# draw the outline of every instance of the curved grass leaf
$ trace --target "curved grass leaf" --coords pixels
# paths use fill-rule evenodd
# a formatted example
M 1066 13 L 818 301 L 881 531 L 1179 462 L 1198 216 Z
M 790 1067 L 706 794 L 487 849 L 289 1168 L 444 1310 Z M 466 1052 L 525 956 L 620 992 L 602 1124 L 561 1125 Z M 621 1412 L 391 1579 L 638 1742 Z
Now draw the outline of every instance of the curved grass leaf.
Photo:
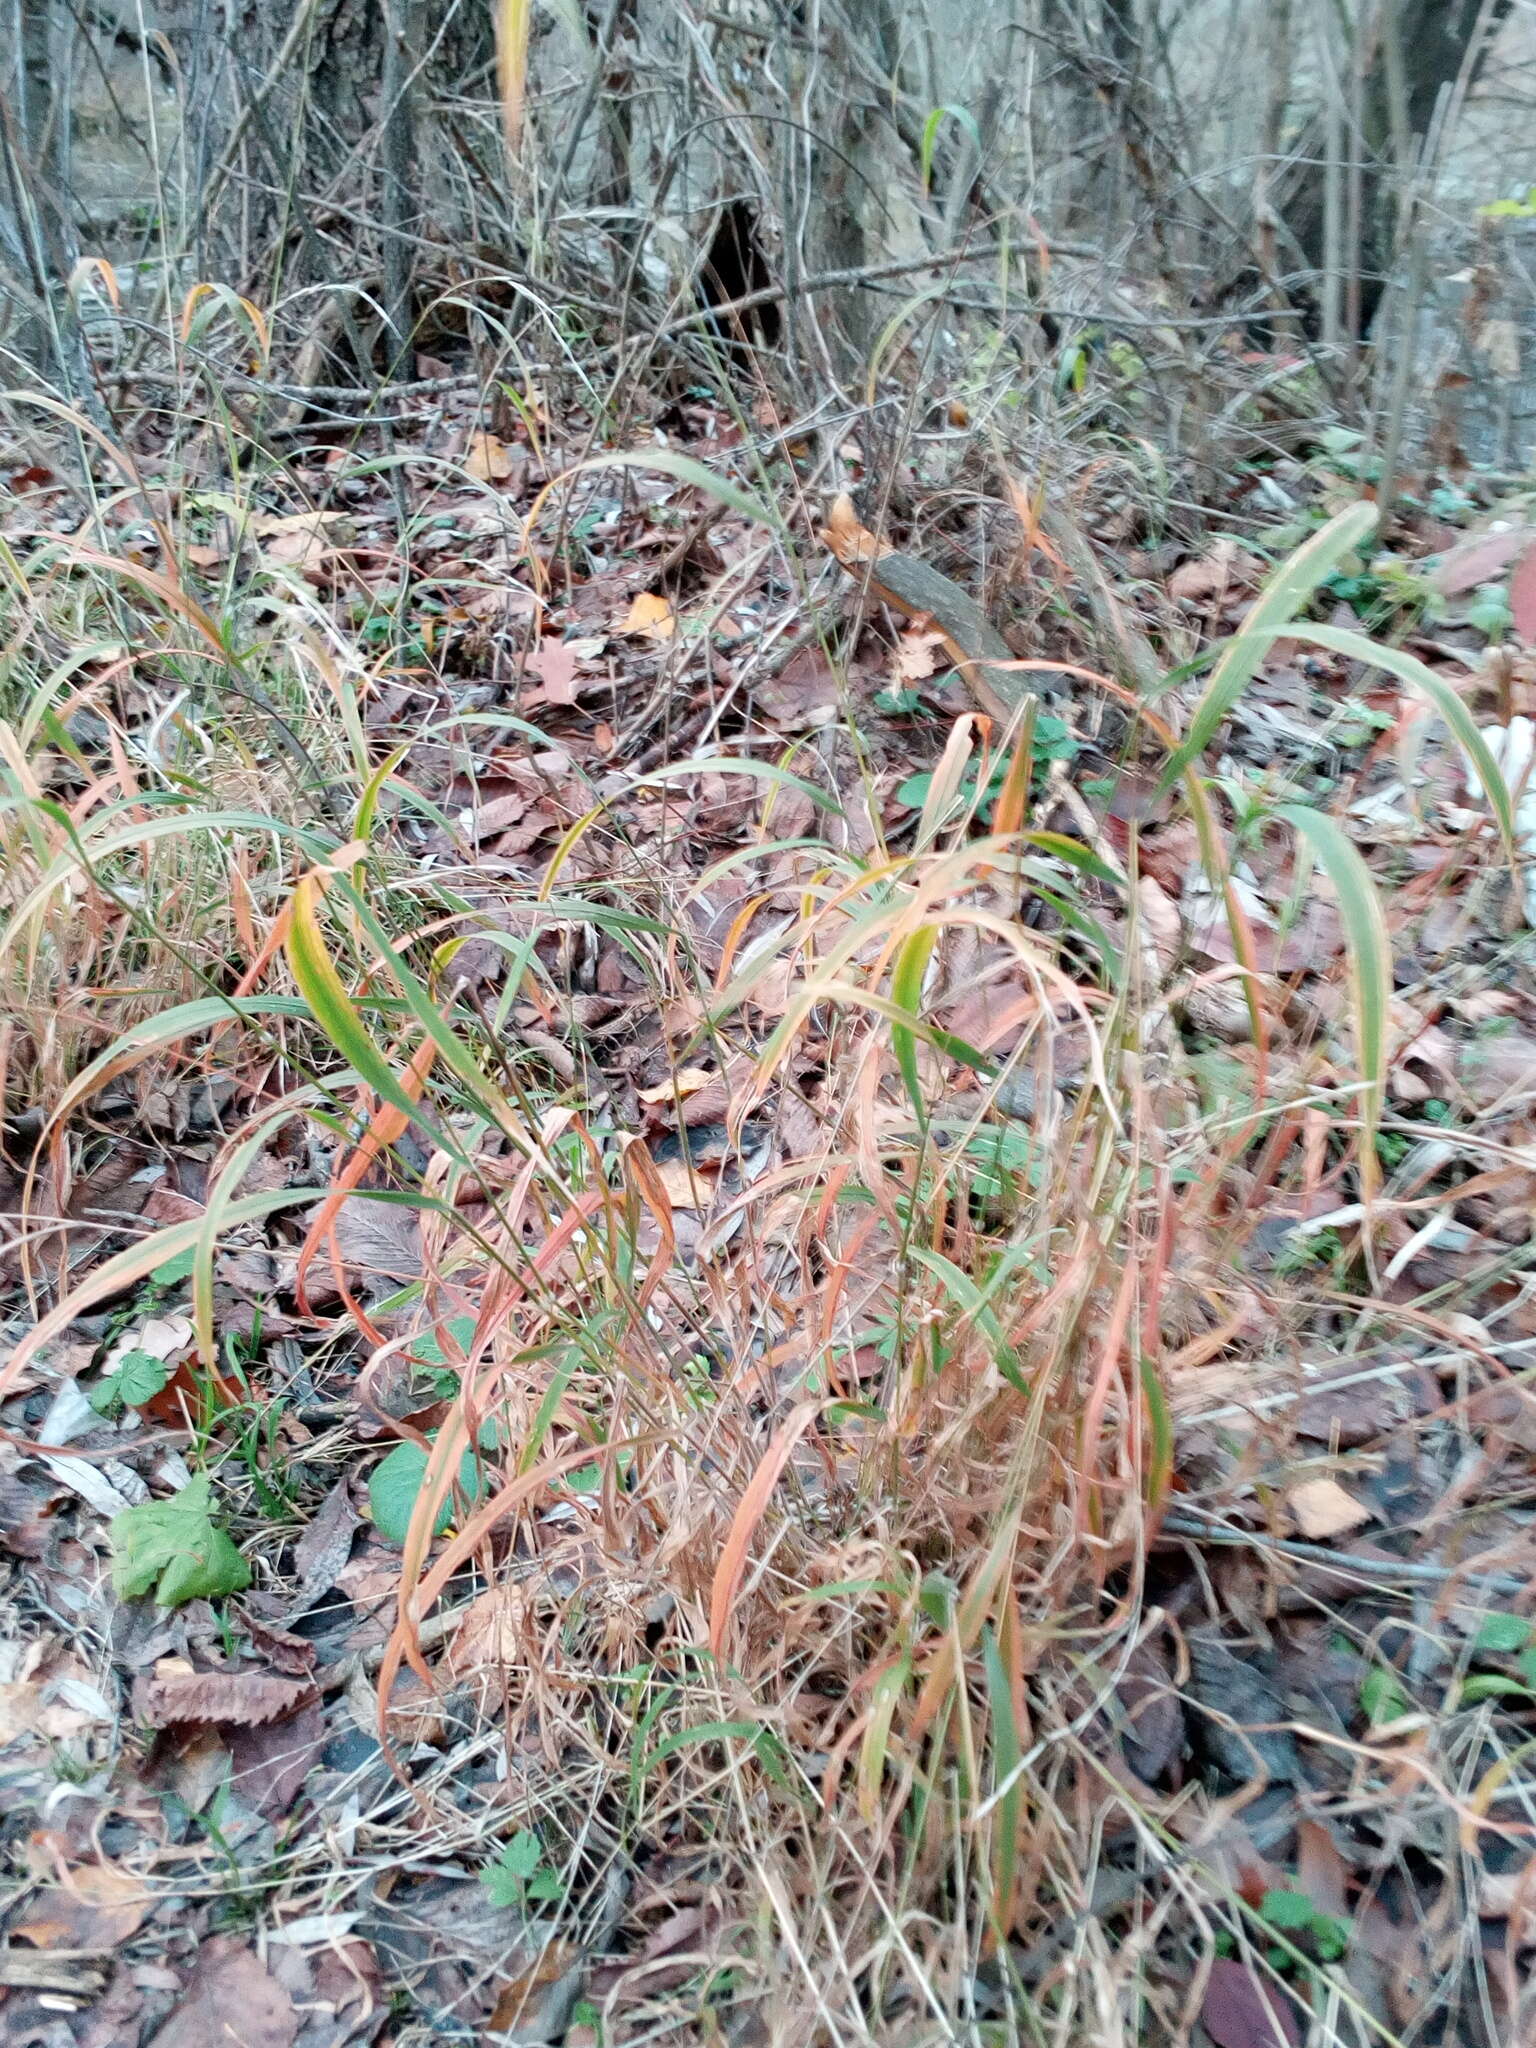
M 1364 860 L 1335 819 L 1298 803 L 1276 807 L 1276 815 L 1290 824 L 1317 855 L 1334 888 L 1343 924 L 1350 970 L 1354 1032 L 1361 1078 L 1359 1166 L 1363 1198 L 1369 1202 L 1379 1177 L 1375 1138 L 1384 1096 L 1392 983 L 1390 942 L 1380 897 Z
M 1185 739 L 1166 763 L 1157 791 L 1164 794 L 1194 761 L 1203 753 L 1256 672 L 1263 655 L 1280 630 L 1287 626 L 1340 561 L 1368 538 L 1377 525 L 1377 508 L 1362 501 L 1339 513 L 1277 568 L 1252 606 L 1238 634 L 1225 645 Z

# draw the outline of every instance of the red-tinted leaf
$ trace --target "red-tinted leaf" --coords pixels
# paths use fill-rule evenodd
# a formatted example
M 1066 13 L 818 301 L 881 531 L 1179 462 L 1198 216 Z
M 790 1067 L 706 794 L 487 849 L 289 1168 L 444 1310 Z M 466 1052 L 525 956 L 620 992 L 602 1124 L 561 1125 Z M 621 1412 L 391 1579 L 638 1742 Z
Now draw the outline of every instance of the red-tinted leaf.
M 1452 549 L 1430 575 L 1429 582 L 1441 594 L 1447 596 L 1459 595 L 1502 577 L 1516 557 L 1532 540 L 1532 530 L 1528 527 L 1511 527 L 1502 531 L 1473 536 Z
M 1523 645 L 1536 645 L 1536 544 L 1522 554 L 1511 573 L 1509 585 L 1509 604 L 1516 632 Z
M 1271 1980 L 1260 1980 L 1247 1966 L 1234 1959 L 1220 1958 L 1212 1966 L 1201 2014 L 1203 2026 L 1219 2048 L 1299 2048 L 1304 2034 L 1293 2001 Z

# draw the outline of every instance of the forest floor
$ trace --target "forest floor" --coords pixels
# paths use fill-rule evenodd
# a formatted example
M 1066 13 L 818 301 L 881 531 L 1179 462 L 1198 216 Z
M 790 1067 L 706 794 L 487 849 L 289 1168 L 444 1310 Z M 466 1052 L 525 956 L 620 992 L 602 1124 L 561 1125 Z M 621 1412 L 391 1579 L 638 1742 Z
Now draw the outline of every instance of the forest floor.
M 1512 2043 L 1532 2038 L 1536 1931 L 1535 901 L 1527 887 L 1536 633 L 1536 490 L 1517 479 L 1413 477 L 1387 531 L 1362 511 L 1359 441 L 1338 431 L 1242 466 L 1194 531 L 1107 461 L 1066 487 L 1009 476 L 953 403 L 878 472 L 857 420 L 835 435 L 701 389 L 656 405 L 621 446 L 574 405 L 519 387 L 487 414 L 471 392 L 402 396 L 388 427 L 310 426 L 239 462 L 193 391 L 96 442 L 42 412 L 9 433 L 1 547 L 0 1754 L 6 1876 L 0 2027 L 10 2048 L 333 2048 L 363 2042 L 880 2042 Z M 841 487 L 867 524 L 982 598 L 1042 687 L 1022 724 L 979 717 L 934 625 L 868 604 L 816 536 Z

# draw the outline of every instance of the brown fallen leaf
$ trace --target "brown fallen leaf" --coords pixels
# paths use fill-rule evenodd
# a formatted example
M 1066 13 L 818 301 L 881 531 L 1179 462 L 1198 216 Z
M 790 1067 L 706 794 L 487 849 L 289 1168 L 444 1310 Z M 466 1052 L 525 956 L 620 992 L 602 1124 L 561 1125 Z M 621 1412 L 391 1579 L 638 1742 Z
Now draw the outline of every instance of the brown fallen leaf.
M 345 1476 L 334 1485 L 294 1546 L 293 1565 L 299 1580 L 299 1590 L 290 1613 L 297 1614 L 332 1588 L 351 1554 L 352 1543 L 361 1519 L 352 1498 L 349 1483 Z
M 1286 1500 L 1301 1534 L 1308 1541 L 1323 1541 L 1354 1529 L 1372 1519 L 1372 1511 L 1349 1494 L 1343 1486 L 1328 1478 L 1317 1478 L 1299 1483 L 1287 1491 Z
M 1222 600 L 1230 591 L 1250 588 L 1255 583 L 1259 566 L 1254 558 L 1239 550 L 1231 540 L 1220 540 L 1204 558 L 1186 562 L 1174 571 L 1168 581 L 1168 594 L 1176 602 L 1199 604 Z
M 666 1081 L 638 1092 L 638 1101 L 647 1105 L 670 1103 L 676 1100 L 685 1100 L 705 1087 L 716 1077 L 710 1070 L 696 1067 L 686 1067 L 679 1070 Z
M 420 1220 L 415 1210 L 357 1194 L 346 1197 L 337 1211 L 335 1226 L 336 1245 L 343 1263 L 362 1272 L 370 1281 L 380 1278 L 410 1281 L 421 1276 Z
M 251 1951 L 228 1936 L 215 1936 L 199 1948 L 179 2003 L 147 2044 L 147 2048 L 255 2048 L 293 2048 L 301 2021 L 288 1992 L 275 1981 Z
M 251 1727 L 281 1719 L 317 1698 L 314 1684 L 306 1679 L 285 1678 L 257 1671 L 197 1672 L 185 1659 L 172 1657 L 159 1660 L 152 1673 L 135 1682 L 134 1703 L 137 1713 L 152 1726 L 163 1728 L 198 1723 Z
M 228 1738 L 231 1792 L 265 1818 L 276 1820 L 291 1812 L 308 1775 L 324 1749 L 329 1733 L 319 1699 L 315 1698 L 282 1722 L 238 1728 Z
M 10 1934 L 40 1949 L 111 1951 L 136 1933 L 154 1901 L 142 1880 L 109 1864 L 87 1864 L 67 1873 L 65 1885 L 44 1890 L 33 1897 L 11 1925 Z
M 875 561 L 892 552 L 891 546 L 880 539 L 864 526 L 849 495 L 840 493 L 829 508 L 825 524 L 817 536 L 843 567 L 848 567 Z
M 1528 647 L 1536 644 L 1536 546 L 1531 546 L 1523 553 L 1513 569 L 1509 580 L 1508 599 L 1515 630 L 1523 644 Z
M 1536 529 L 1523 525 L 1512 525 L 1501 531 L 1482 533 L 1465 539 L 1446 553 L 1428 578 L 1432 587 L 1442 596 L 1456 596 L 1473 590 L 1482 584 L 1497 580 L 1536 537 Z
M 465 467 L 470 475 L 481 481 L 490 482 L 506 481 L 513 473 L 513 464 L 511 455 L 505 444 L 496 436 L 482 430 L 471 437 L 465 460 Z
M 655 1172 L 674 1209 L 701 1210 L 709 1207 L 712 1199 L 711 1184 L 684 1159 L 674 1157 L 656 1163 Z
M 575 705 L 577 699 L 579 658 L 575 644 L 559 640 L 549 640 L 527 655 L 524 665 L 526 672 L 538 678 L 538 689 L 531 694 L 536 700 L 558 707 Z M 599 677 L 588 677 L 589 684 L 601 681 Z
M 1200 2020 L 1217 2048 L 1298 2048 L 1303 2036 L 1294 2001 L 1273 1978 L 1261 1978 L 1245 1964 L 1233 1958 L 1219 1958 L 1211 1965 Z
M 316 568 L 333 547 L 353 537 L 353 526 L 342 512 L 313 510 L 289 515 L 253 515 L 247 529 L 258 540 L 260 557 L 269 566 L 308 569 Z
M 898 690 L 934 676 L 939 655 L 944 651 L 943 634 L 910 625 L 900 633 L 893 655 L 892 668 L 892 685 Z

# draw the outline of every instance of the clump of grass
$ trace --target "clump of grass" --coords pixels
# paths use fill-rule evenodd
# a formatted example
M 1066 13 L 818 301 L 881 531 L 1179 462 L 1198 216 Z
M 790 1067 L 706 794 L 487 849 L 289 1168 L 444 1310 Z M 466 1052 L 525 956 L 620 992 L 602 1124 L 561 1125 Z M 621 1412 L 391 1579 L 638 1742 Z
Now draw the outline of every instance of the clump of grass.
M 608 2024 L 664 2037 L 704 2011 L 794 2014 L 811 2038 L 868 2039 L 966 2024 L 978 2040 L 1079 2038 L 1176 2020 L 1199 1927 L 1165 1886 L 1167 1815 L 1107 1754 L 1104 1716 L 1142 1635 L 1147 1550 L 1170 1489 L 1174 1443 L 1162 1376 L 1175 1297 L 1173 1175 L 1215 1191 L 1264 1116 L 1263 1075 L 1239 1133 L 1166 1122 L 1166 991 L 1137 919 L 1135 877 L 1105 840 L 1037 826 L 1027 723 L 987 755 L 975 720 L 958 721 L 907 851 L 891 846 L 877 808 L 847 835 L 802 834 L 793 912 L 761 942 L 740 918 L 711 977 L 694 967 L 687 902 L 723 873 L 634 861 L 610 789 L 563 838 L 540 882 L 498 903 L 507 976 L 493 1011 L 454 969 L 462 942 L 486 929 L 487 891 L 467 869 L 413 865 L 395 822 L 413 804 L 406 734 L 375 747 L 357 718 L 369 657 L 280 609 L 257 641 L 239 591 L 217 619 L 162 572 L 83 551 L 11 566 L 3 931 L 11 1107 L 45 1108 L 44 1153 L 66 1181 L 106 1090 L 231 1077 L 202 1216 L 136 1240 L 55 1300 L 8 1372 L 80 1312 L 188 1252 L 199 1365 L 219 1373 L 213 1258 L 226 1231 L 272 1218 L 294 1253 L 296 1313 L 356 1355 L 361 1398 L 402 1354 L 438 1375 L 437 1418 L 417 1446 L 401 1547 L 399 1619 L 379 1673 L 381 1731 L 406 1668 L 435 1690 L 468 1683 L 515 1750 L 543 1760 L 507 1875 L 578 1935 L 617 1883 L 643 1925 L 672 1888 L 707 1901 L 687 1993 L 624 1983 Z M 736 1076 L 725 1123 L 737 1183 L 700 1234 L 656 1158 L 595 1092 L 518 1037 L 521 1004 L 562 1026 L 559 939 L 574 931 L 620 951 L 646 1008 L 665 1018 L 674 1072 L 706 1053 Z M 1330 820 L 1290 812 L 1331 878 L 1346 923 L 1362 1091 L 1351 1140 L 1368 1200 L 1382 1072 L 1386 960 L 1379 903 L 1359 857 Z M 1271 637 L 1360 532 L 1351 514 L 1277 579 L 1168 762 L 1200 822 L 1214 886 L 1230 884 L 1198 757 Z M 414 1219 L 421 1270 L 384 1303 L 356 1299 L 337 1231 L 359 1201 Z M 724 750 L 631 791 L 708 773 L 750 792 L 795 791 L 822 818 L 850 800 L 791 770 Z M 1150 1918 L 1102 1918 L 1092 1882 L 1108 1834 L 1144 1861 Z M 252 1168 L 279 1140 L 322 1169 L 314 1185 L 249 1190 Z M 815 1108 L 814 1136 L 748 1164 L 794 1089 Z M 1006 1061 L 963 1018 L 967 985 L 1004 989 Z M 298 730 L 329 795 L 324 814 L 271 720 Z M 976 791 L 997 793 L 988 831 L 977 836 Z

